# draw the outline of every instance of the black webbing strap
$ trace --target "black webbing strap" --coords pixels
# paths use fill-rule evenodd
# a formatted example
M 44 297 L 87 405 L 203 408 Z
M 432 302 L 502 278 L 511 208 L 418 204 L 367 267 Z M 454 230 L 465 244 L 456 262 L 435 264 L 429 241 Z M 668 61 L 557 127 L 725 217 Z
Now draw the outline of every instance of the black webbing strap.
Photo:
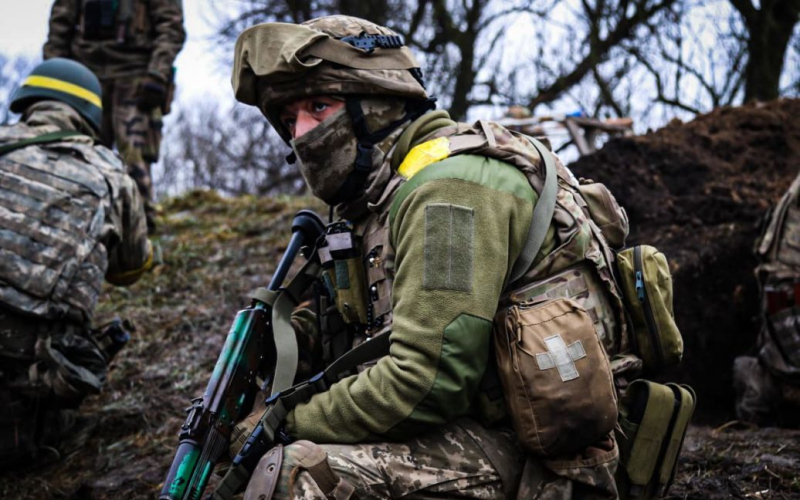
M 388 332 L 376 336 L 361 344 L 352 349 L 334 361 L 327 369 L 322 372 L 324 378 L 329 385 L 337 381 L 342 375 L 355 369 L 360 365 L 375 360 L 388 354 L 390 345 Z
M 32 138 L 24 139 L 11 143 L 0 146 L 0 156 L 22 148 L 32 145 L 42 144 L 60 141 L 69 137 L 85 135 L 74 131 L 58 131 L 40 135 Z
M 315 394 L 324 392 L 343 375 L 353 371 L 360 365 L 380 358 L 388 354 L 390 345 L 389 338 L 389 333 L 383 333 L 355 347 L 337 359 L 325 370 L 312 377 L 308 381 L 298 384 L 275 396 L 287 413 L 298 405 L 307 401 Z

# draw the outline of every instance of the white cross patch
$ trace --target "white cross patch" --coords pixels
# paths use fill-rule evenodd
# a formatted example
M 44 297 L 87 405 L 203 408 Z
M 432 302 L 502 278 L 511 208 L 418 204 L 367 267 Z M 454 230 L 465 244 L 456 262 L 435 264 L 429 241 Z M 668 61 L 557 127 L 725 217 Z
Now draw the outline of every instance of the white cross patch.
M 548 352 L 540 353 L 536 354 L 536 361 L 540 370 L 557 369 L 561 378 L 564 382 L 578 378 L 579 374 L 576 366 L 574 362 L 587 356 L 580 340 L 573 342 L 568 347 L 560 334 L 558 334 L 544 339 Z

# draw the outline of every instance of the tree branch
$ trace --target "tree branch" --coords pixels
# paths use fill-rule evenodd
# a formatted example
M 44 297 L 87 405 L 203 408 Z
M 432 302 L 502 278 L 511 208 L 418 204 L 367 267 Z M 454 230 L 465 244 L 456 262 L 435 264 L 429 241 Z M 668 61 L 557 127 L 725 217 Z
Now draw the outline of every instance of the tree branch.
M 610 50 L 632 36 L 635 28 L 646 22 L 658 13 L 674 4 L 677 0 L 663 0 L 647 8 L 647 0 L 640 0 L 637 9 L 631 17 L 623 17 L 605 39 L 600 39 L 596 32 L 587 36 L 591 40 L 591 36 L 596 36 L 598 41 L 590 44 L 590 53 L 567 74 L 563 74 L 549 86 L 538 91 L 537 95 L 529 100 L 529 108 L 533 110 L 536 106 L 556 100 L 563 92 L 577 84 L 591 71 L 593 67 L 606 58 Z

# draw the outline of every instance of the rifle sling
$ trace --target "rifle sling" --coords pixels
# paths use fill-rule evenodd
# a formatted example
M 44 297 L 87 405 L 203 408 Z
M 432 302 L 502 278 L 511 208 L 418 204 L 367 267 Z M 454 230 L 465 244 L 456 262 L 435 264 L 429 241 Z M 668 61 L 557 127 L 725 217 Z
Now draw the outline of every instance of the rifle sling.
M 322 267 L 316 259 L 309 259 L 289 284 L 277 294 L 264 289 L 259 289 L 253 294 L 253 298 L 272 305 L 272 317 L 273 335 L 277 356 L 272 378 L 272 389 L 271 396 L 289 388 L 294 380 L 297 368 L 298 350 L 296 335 L 291 325 L 291 314 L 299 302 L 299 298 L 319 276 Z
M 24 139 L 11 143 L 0 146 L 0 156 L 22 148 L 32 145 L 47 144 L 45 143 L 57 142 L 70 137 L 86 135 L 73 131 L 58 131 L 40 135 L 35 137 Z

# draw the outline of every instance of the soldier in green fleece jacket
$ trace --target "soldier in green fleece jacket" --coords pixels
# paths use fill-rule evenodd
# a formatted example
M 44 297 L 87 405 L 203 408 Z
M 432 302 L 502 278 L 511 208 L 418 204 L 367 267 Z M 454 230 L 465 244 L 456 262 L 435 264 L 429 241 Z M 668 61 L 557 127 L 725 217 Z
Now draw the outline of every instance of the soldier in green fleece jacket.
M 612 436 L 575 456 L 549 464 L 526 456 L 504 418 L 497 384 L 491 384 L 494 360 L 490 350 L 493 320 L 513 266 L 526 241 L 537 196 L 526 175 L 508 161 L 500 147 L 520 141 L 499 126 L 482 122 L 475 127 L 453 122 L 445 111 L 433 111 L 416 61 L 393 31 L 355 17 L 331 16 L 299 24 L 267 23 L 245 30 L 237 40 L 233 82 L 236 99 L 259 108 L 293 150 L 300 169 L 312 193 L 333 207 L 360 244 L 358 258 L 339 261 L 326 281 L 334 293 L 340 314 L 355 336 L 323 340 L 326 361 L 332 361 L 351 346 L 390 331 L 390 354 L 292 410 L 283 428 L 295 441 L 284 448 L 281 467 L 258 466 L 249 484 L 245 498 L 452 498 L 616 498 L 613 476 L 619 455 Z M 533 282 L 586 260 L 602 278 L 608 278 L 608 265 L 578 206 L 558 209 L 541 250 L 525 279 Z M 621 348 L 608 291 L 601 290 L 594 317 L 603 344 L 610 353 Z

